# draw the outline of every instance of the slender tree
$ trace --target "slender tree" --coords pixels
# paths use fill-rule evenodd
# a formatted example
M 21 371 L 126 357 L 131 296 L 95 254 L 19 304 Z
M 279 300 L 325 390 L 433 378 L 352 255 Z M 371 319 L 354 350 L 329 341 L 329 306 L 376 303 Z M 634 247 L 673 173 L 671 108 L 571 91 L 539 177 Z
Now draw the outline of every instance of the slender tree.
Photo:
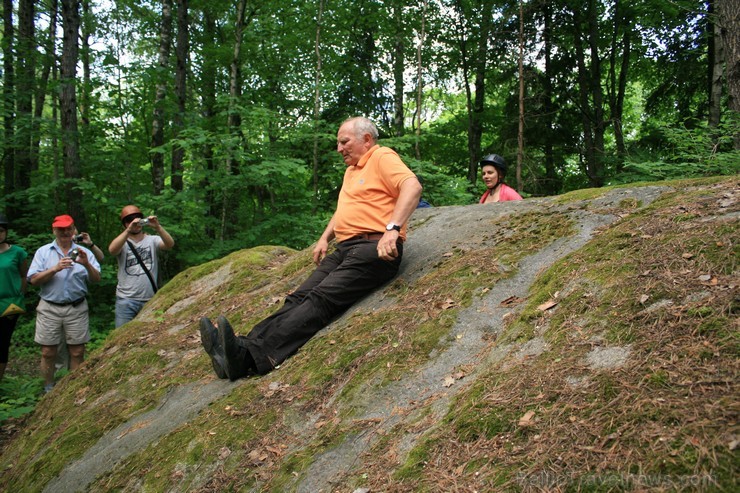
M 177 0 L 177 20 L 176 57 L 177 61 L 175 79 L 175 93 L 177 101 L 177 110 L 173 116 L 174 137 L 178 137 L 184 125 L 184 117 L 186 112 L 187 82 L 187 77 L 189 53 L 189 33 L 188 0 Z M 181 145 L 175 145 L 172 150 L 171 171 L 171 186 L 174 191 L 183 191 L 183 165 L 185 150 Z
M 160 28 L 160 34 L 158 56 L 158 68 L 154 112 L 152 121 L 151 142 L 152 149 L 151 156 L 153 190 L 155 195 L 159 195 L 164 189 L 164 156 L 160 148 L 164 143 L 164 127 L 165 123 L 164 108 L 167 91 L 167 72 L 171 47 L 172 25 L 172 0 L 162 0 L 162 18 Z
M 87 220 L 82 199 L 82 191 L 77 185 L 82 178 L 79 155 L 79 136 L 77 118 L 78 109 L 76 95 L 76 70 L 79 53 L 79 36 L 80 16 L 78 0 L 62 0 L 63 43 L 60 69 L 60 98 L 61 120 L 62 144 L 64 148 L 64 176 L 67 180 L 65 186 L 65 197 L 68 211 L 75 219 L 77 225 L 80 230 L 86 230 Z
M 217 59 L 211 52 L 218 43 L 215 16 L 207 5 L 203 12 L 203 49 L 201 73 L 201 112 L 203 120 L 203 127 L 209 132 L 214 132 L 216 127 L 216 91 Z M 216 164 L 214 158 L 214 144 L 212 139 L 206 139 L 202 147 L 202 157 L 206 171 L 201 184 L 206 193 L 206 203 L 208 207 L 208 217 L 215 219 L 220 218 L 217 196 L 213 179 L 216 174 Z M 206 233 L 212 238 L 216 237 L 217 232 L 221 228 L 215 228 L 212 221 L 207 221 Z
M 31 184 L 31 172 L 33 168 L 32 154 L 33 130 L 33 97 L 36 79 L 36 62 L 35 9 L 34 0 L 20 0 L 18 12 L 18 29 L 17 58 L 18 68 L 16 82 L 16 97 L 17 125 L 15 133 L 15 141 L 16 145 L 15 154 L 17 187 L 21 190 L 27 190 Z
M 38 169 L 39 162 L 39 149 L 41 136 L 40 125 L 44 111 L 47 92 L 48 82 L 51 75 L 52 69 L 56 67 L 56 44 L 58 8 L 58 0 L 50 0 L 48 34 L 44 44 L 45 50 L 42 69 L 36 85 L 36 90 L 34 106 L 33 131 L 33 140 L 31 148 L 32 168 L 34 171 Z
M 404 27 L 403 10 L 405 2 L 402 0 L 394 0 L 392 5 L 393 17 L 393 23 L 395 31 L 394 36 L 392 57 L 393 69 L 394 93 L 393 99 L 394 103 L 393 130 L 396 137 L 404 135 L 404 98 L 405 42 Z
M 324 10 L 325 0 L 319 0 L 316 21 L 316 27 L 314 49 L 316 59 L 314 77 L 314 97 L 313 120 L 314 129 L 313 136 L 312 168 L 313 194 L 313 212 L 316 212 L 318 205 L 319 183 L 319 164 L 320 160 L 319 151 L 319 142 L 320 138 L 319 129 L 321 110 L 321 77 L 322 73 L 321 40 L 322 17 Z
M 82 11 L 80 41 L 81 45 L 80 50 L 80 57 L 82 62 L 83 72 L 83 79 L 81 87 L 79 104 L 80 118 L 83 128 L 86 129 L 90 123 L 90 104 L 92 87 L 91 78 L 91 64 L 90 39 L 93 22 L 93 15 L 90 8 L 90 0 L 81 0 L 81 7 Z
M 587 5 L 584 12 L 577 8 L 573 10 L 573 25 L 575 29 L 575 45 L 578 69 L 578 88 L 579 100 L 583 130 L 585 165 L 585 171 L 591 186 L 598 187 L 603 185 L 605 180 L 604 149 L 605 120 L 604 115 L 603 95 L 601 81 L 601 56 L 599 50 L 599 31 L 598 26 L 599 14 L 596 0 L 588 0 Z M 588 48 L 588 57 L 584 46 Z M 585 26 L 586 32 L 582 32 Z
M 419 36 L 419 40 L 417 46 L 417 66 L 416 83 L 417 87 L 415 117 L 415 155 L 417 159 L 421 159 L 420 141 L 421 131 L 422 105 L 423 85 L 423 72 L 422 51 L 426 35 L 426 21 L 428 4 L 428 0 L 424 0 L 422 7 L 422 14 L 420 31 Z
M 524 16 L 523 1 L 519 0 L 519 27 L 518 34 L 519 52 L 518 61 L 519 89 L 518 106 L 519 108 L 517 148 L 516 185 L 518 191 L 522 192 L 522 167 L 524 152 L 524 127 L 525 117 L 524 108 L 525 110 L 524 97 L 525 92 L 524 87 Z
M 230 134 L 236 138 L 240 146 L 243 139 L 241 131 L 241 116 L 238 108 L 239 100 L 242 94 L 242 68 L 241 53 L 245 23 L 246 8 L 247 0 L 238 0 L 236 15 L 236 25 L 235 23 L 233 54 L 230 66 L 229 87 L 229 96 L 228 127 Z M 234 147 L 227 157 L 227 169 L 233 174 L 238 174 L 239 168 L 238 163 L 234 155 L 236 150 Z M 224 206 L 224 214 L 226 210 L 226 206 Z
M 611 45 L 609 55 L 608 80 L 607 88 L 609 109 L 614 133 L 617 152 L 617 173 L 622 172 L 622 165 L 627 153 L 623 129 L 623 115 L 629 67 L 632 49 L 632 32 L 631 19 L 629 13 L 620 0 L 616 0 L 614 4 L 614 13 L 612 23 L 612 30 Z
M 4 172 L 4 193 L 6 197 L 16 192 L 15 165 L 15 105 L 14 44 L 13 5 L 12 0 L 3 0 L 3 36 L 2 41 L 3 63 L 3 106 L 4 128 L 3 164 Z M 15 217 L 16 213 L 15 208 L 12 203 L 8 203 L 7 212 L 10 217 Z

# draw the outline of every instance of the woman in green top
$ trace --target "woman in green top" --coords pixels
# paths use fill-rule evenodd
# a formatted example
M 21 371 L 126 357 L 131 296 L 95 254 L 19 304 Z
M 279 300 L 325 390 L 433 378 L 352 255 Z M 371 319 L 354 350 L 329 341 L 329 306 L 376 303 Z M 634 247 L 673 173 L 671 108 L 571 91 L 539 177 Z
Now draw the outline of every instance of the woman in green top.
M 7 365 L 11 338 L 19 315 L 25 313 L 24 294 L 26 287 L 26 274 L 28 269 L 27 258 L 28 254 L 21 248 L 7 243 L 8 227 L 8 219 L 0 213 L 0 380 L 3 376 Z

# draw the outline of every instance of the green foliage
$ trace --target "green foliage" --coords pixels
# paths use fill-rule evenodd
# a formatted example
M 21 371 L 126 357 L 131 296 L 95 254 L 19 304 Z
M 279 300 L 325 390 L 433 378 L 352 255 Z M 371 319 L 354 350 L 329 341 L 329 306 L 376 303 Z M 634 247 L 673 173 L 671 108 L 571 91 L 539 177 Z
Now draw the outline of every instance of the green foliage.
M 14 376 L 6 375 L 0 382 L 0 424 L 10 418 L 18 418 L 32 411 L 40 398 L 43 388 L 43 380 L 39 378 L 35 378 L 23 375 L 19 376 Z
M 624 183 L 639 181 L 648 181 L 718 175 L 730 175 L 740 172 L 740 150 L 733 149 L 733 136 L 740 132 L 740 116 L 736 115 L 716 128 L 712 128 L 704 124 L 695 127 L 666 125 L 658 126 L 653 133 L 660 135 L 662 142 L 659 160 L 630 160 L 625 163 L 625 171 L 617 177 L 617 181 Z

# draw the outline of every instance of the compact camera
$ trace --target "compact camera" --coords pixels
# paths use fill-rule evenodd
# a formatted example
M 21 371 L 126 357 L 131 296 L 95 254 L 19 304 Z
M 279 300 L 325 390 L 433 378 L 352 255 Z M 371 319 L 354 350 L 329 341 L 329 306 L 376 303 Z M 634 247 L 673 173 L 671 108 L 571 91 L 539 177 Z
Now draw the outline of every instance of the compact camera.
M 73 261 L 77 261 L 76 260 L 79 254 L 79 250 L 76 248 L 70 251 L 68 255 Z
M 148 218 L 142 218 L 138 223 L 138 225 L 143 226 L 141 227 L 149 225 L 150 222 Z
M 84 239 L 82 234 L 78 234 L 73 236 L 73 241 L 76 243 L 80 243 Z

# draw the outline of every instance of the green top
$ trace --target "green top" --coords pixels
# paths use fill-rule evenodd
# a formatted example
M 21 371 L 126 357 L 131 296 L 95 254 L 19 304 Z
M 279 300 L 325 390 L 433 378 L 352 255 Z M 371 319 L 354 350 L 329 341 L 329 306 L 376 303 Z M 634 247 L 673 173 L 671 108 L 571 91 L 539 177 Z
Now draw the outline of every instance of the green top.
M 23 249 L 12 244 L 7 251 L 0 253 L 0 316 L 16 313 L 20 313 L 25 310 L 24 296 L 21 290 L 21 267 L 28 255 Z

